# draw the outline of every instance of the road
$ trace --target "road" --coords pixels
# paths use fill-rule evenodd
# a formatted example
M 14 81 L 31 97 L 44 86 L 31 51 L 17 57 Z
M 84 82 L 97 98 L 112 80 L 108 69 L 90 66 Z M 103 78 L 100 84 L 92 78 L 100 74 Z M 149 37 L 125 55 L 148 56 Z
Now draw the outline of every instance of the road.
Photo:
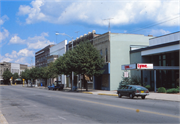
M 132 99 L 126 98 L 128 97 L 119 98 L 115 96 L 106 96 L 87 94 L 70 92 L 56 91 L 50 91 L 45 89 L 31 88 L 24 87 L 20 86 L 0 86 L 0 109 L 9 124 L 46 124 L 69 123 L 130 123 L 166 123 L 170 124 L 175 123 L 179 124 L 180 120 L 179 106 L 179 102 L 166 101 L 145 99 L 145 100 L 138 98 Z

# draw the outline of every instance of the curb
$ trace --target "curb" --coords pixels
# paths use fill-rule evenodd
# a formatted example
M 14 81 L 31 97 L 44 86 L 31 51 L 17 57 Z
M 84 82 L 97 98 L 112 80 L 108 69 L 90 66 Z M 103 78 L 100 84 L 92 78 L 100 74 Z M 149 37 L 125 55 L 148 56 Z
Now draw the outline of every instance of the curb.
M 1 112 L 0 110 L 0 124 L 8 124 L 8 123 L 6 119 L 2 113 Z
M 118 96 L 118 94 L 107 94 L 103 93 L 99 93 L 96 95 L 101 95 L 114 96 Z
M 90 94 L 94 94 L 91 92 L 81 92 L 83 93 Z

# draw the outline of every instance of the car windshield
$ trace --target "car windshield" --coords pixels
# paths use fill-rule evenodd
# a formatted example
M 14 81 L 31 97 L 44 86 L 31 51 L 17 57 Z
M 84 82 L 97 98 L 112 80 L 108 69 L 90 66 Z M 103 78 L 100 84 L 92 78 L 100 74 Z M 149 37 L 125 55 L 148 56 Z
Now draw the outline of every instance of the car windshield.
M 146 90 L 146 88 L 140 86 L 136 86 L 134 87 L 138 90 Z

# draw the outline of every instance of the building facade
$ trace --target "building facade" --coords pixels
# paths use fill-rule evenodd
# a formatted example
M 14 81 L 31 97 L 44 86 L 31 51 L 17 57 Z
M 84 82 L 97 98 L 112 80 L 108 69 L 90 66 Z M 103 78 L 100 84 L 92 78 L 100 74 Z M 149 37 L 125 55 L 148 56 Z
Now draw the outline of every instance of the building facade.
M 121 65 L 126 64 L 124 63 L 129 63 L 130 61 L 129 47 L 132 45 L 137 45 L 148 46 L 149 44 L 149 39 L 153 37 L 152 36 L 148 36 L 133 34 L 128 34 L 114 33 L 108 32 L 104 34 L 98 36 L 93 39 L 93 46 L 99 51 L 101 55 L 104 59 L 105 63 L 105 65 L 103 69 L 105 70 L 103 74 L 101 76 L 97 77 L 94 78 L 94 89 L 111 90 L 117 90 L 118 86 L 122 79 L 123 72 L 121 69 Z
M 3 81 L 3 77 L 2 76 L 5 70 L 8 69 L 12 74 L 17 73 L 18 73 L 19 77 L 20 76 L 22 71 L 26 71 L 24 70 L 27 69 L 27 65 L 15 63 L 5 62 L 1 62 L 0 65 L 0 79 L 2 83 Z
M 55 61 L 57 59 L 59 58 L 57 57 L 64 56 L 62 55 L 66 53 L 66 50 L 67 40 L 65 40 L 55 45 L 50 48 L 50 56 L 47 57 L 47 62 L 48 64 Z M 63 82 L 62 83 L 62 85 L 63 83 L 65 88 L 67 83 L 66 80 L 66 76 L 64 75 L 60 75 L 56 78 L 58 79 L 49 79 L 48 81 L 48 85 L 50 85 L 50 83 L 55 81 L 56 80 Z
M 44 48 L 35 53 L 35 67 L 44 67 L 48 65 L 47 61 L 47 57 L 50 56 L 50 48 L 55 45 L 49 45 Z
M 152 37 L 149 41 L 149 46 L 144 48 L 133 50 L 130 51 L 130 62 L 131 64 L 138 63 L 152 63 L 153 65 L 153 69 L 151 70 L 140 70 L 142 71 L 135 70 L 131 70 L 131 76 L 138 77 L 140 77 L 142 81 L 143 82 L 147 85 L 149 85 L 154 88 L 155 92 L 157 88 L 161 87 L 170 88 L 174 88 L 178 86 L 179 86 L 179 57 L 180 43 L 179 45 L 180 37 L 180 32 L 176 32 L 169 34 L 153 38 Z

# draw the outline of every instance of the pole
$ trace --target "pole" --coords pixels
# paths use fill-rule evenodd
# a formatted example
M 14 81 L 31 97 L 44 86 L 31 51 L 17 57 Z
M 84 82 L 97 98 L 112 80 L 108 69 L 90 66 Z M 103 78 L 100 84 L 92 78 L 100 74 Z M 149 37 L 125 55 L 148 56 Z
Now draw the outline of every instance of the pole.
M 74 72 L 72 70 L 72 90 L 73 92 L 73 88 L 74 84 L 73 86 L 74 82 Z M 72 40 L 72 51 L 73 49 L 73 38 Z
M 154 70 L 154 92 L 156 92 L 156 70 Z

